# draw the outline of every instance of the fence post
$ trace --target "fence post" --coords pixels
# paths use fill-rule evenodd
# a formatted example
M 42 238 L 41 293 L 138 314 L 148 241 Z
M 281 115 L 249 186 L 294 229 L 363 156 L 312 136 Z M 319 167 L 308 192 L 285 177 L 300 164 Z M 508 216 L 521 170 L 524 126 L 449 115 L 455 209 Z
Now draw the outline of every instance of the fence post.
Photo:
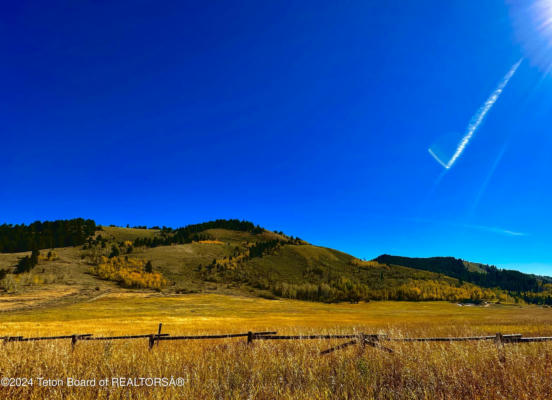
M 161 334 L 162 327 L 162 323 L 159 323 L 158 331 L 157 342 L 157 346 L 158 346 L 160 341 L 159 338 Z
M 76 344 L 78 339 L 78 336 L 74 334 L 73 334 L 71 338 L 71 342 L 72 350 L 74 350 Z
M 495 341 L 497 344 L 501 344 L 503 341 L 503 335 L 500 333 L 496 333 L 496 336 Z
M 247 336 L 247 343 L 248 345 L 252 343 L 253 341 L 253 333 L 250 331 L 248 331 Z
M 149 335 L 149 349 L 151 350 L 153 348 L 155 341 L 155 336 L 156 335 L 153 334 Z
M 504 339 L 502 334 L 501 333 L 497 333 L 496 335 L 495 342 L 497 349 L 499 361 L 502 363 L 506 362 L 506 359 L 504 345 Z

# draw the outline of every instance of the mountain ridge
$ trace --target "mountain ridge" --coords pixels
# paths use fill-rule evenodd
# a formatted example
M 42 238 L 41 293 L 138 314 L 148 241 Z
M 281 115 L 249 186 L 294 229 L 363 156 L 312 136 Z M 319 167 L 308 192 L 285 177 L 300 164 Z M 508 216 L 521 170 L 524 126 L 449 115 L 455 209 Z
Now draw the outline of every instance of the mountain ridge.
M 552 283 L 552 277 L 528 274 L 515 270 L 497 268 L 496 266 L 476 263 L 453 257 L 428 257 L 424 258 L 416 257 L 395 256 L 384 254 L 373 260 L 381 263 L 399 265 L 443 274 L 486 287 L 499 287 L 506 290 L 518 291 L 525 291 L 538 290 L 539 284 L 539 280 L 548 283 Z
M 31 253 L 0 253 L 0 292 L 26 291 L 53 282 L 75 288 L 90 290 L 155 290 L 168 295 L 201 292 L 233 293 L 270 298 L 285 298 L 327 302 L 385 300 L 423 300 L 516 302 L 523 301 L 552 305 L 552 286 L 547 277 L 540 277 L 464 261 L 453 257 L 413 258 L 383 255 L 371 261 L 364 261 L 338 250 L 313 245 L 299 238 L 267 230 L 248 221 L 232 220 L 217 220 L 178 228 L 154 227 L 150 229 L 95 225 L 94 221 L 78 219 L 79 223 L 69 221 L 62 224 L 34 223 L 34 227 L 2 225 L 2 236 L 11 245 L 46 243 L 44 237 L 56 243 L 63 243 L 67 233 L 62 230 L 51 230 L 51 226 L 68 226 L 72 247 L 49 250 L 47 257 L 36 249 Z M 93 226 L 93 234 L 84 235 Z M 11 228 L 18 238 L 10 236 Z M 47 230 L 38 232 L 37 226 Z M 18 268 L 23 261 L 25 268 Z M 74 227 L 83 225 L 81 230 Z

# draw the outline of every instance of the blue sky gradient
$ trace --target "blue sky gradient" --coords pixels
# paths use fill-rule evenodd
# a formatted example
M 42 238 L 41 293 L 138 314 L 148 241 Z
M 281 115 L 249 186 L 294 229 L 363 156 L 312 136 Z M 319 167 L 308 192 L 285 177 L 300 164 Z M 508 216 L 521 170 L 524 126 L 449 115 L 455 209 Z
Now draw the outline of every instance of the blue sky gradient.
M 4 80 L 0 97 L 2 178 L 0 189 L 0 221 L 11 223 L 78 217 L 92 218 L 101 224 L 178 226 L 220 218 L 240 218 L 368 259 L 383 253 L 411 256 L 451 256 L 552 276 L 551 233 L 552 85 L 546 57 L 535 57 L 533 42 L 546 47 L 552 40 L 520 26 L 519 7 L 499 0 L 469 1 L 406 0 L 399 2 L 359 1 L 190 2 L 166 3 L 148 1 L 14 2 L 5 5 L 0 20 L 0 72 Z M 435 141 L 460 139 L 472 117 L 511 67 L 521 58 L 525 59 L 455 164 L 447 173 L 426 151 Z

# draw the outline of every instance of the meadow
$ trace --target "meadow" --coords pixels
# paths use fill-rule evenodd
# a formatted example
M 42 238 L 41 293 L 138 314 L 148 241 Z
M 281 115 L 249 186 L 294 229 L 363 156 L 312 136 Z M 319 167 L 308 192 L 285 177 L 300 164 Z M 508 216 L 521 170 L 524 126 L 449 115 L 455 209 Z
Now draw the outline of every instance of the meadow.
M 0 376 L 34 378 L 33 386 L 15 387 L 0 387 L 1 398 L 12 399 L 75 398 L 136 399 L 342 399 L 434 399 L 543 399 L 552 397 L 552 379 L 548 373 L 552 364 L 552 344 L 547 343 L 495 345 L 491 342 L 459 343 L 388 343 L 395 352 L 391 354 L 369 347 L 352 346 L 321 357 L 319 352 L 344 340 L 282 341 L 257 341 L 248 346 L 243 338 L 219 340 L 163 342 L 148 351 L 147 339 L 112 342 L 78 342 L 73 350 L 68 340 L 54 342 L 4 343 L 0 366 Z M 552 308 L 514 305 L 465 306 L 444 302 L 374 302 L 355 304 L 328 304 L 286 300 L 268 300 L 250 297 L 207 294 L 169 296 L 148 292 L 121 292 L 108 294 L 89 301 L 0 313 L 0 335 L 44 335 L 90 333 L 96 336 L 144 333 L 155 333 L 159 322 L 163 322 L 163 331 L 172 335 L 276 330 L 281 334 L 346 333 L 358 332 L 387 334 L 394 337 L 433 336 L 455 336 L 502 333 L 521 333 L 526 336 L 552 335 Z M 149 377 L 181 379 L 179 386 L 153 387 L 137 380 Z M 67 377 L 88 381 L 89 387 L 67 387 Z M 38 377 L 50 379 L 62 380 L 63 386 L 40 386 Z M 98 381 L 108 377 L 109 385 L 101 388 Z

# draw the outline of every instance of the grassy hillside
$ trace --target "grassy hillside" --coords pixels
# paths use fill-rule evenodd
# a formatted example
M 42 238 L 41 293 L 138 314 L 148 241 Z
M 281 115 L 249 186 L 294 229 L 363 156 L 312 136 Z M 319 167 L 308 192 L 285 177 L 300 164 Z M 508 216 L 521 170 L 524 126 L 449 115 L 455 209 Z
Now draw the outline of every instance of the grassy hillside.
M 163 274 L 172 284 L 166 289 L 182 293 L 200 291 L 230 293 L 247 293 L 268 298 L 281 297 L 325 302 L 396 299 L 411 300 L 456 300 L 496 298 L 496 294 L 491 291 L 482 291 L 474 285 L 460 283 L 457 279 L 435 273 L 397 266 L 388 266 L 372 262 L 364 262 L 352 256 L 332 249 L 311 245 L 303 241 L 293 240 L 286 236 L 267 231 L 256 233 L 223 229 L 209 229 L 201 232 L 210 239 L 191 243 L 151 247 L 141 246 L 134 248 L 132 256 L 151 260 L 156 270 Z M 250 253 L 253 247 L 267 243 L 275 245 L 254 256 Z
M 102 226 L 99 230 L 95 232 L 95 236 L 100 235 L 109 239 L 113 241 L 119 242 L 128 240 L 133 241 L 137 238 L 153 238 L 160 235 L 160 229 L 147 229 L 127 228 L 111 226 L 107 227 Z
M 422 270 L 440 273 L 487 288 L 499 288 L 512 293 L 516 293 L 518 296 L 522 295 L 526 298 L 532 297 L 531 293 L 537 294 L 549 304 L 552 303 L 552 298 L 548 299 L 552 288 L 550 284 L 552 278 L 548 277 L 521 273 L 520 271 L 499 269 L 494 266 L 474 263 L 450 257 L 414 258 L 386 255 L 383 255 L 376 258 L 375 261 L 389 265 L 399 265 Z
M 376 300 L 438 300 L 479 302 L 483 300 L 507 302 L 524 300 L 544 303 L 548 301 L 550 292 L 545 282 L 524 274 L 522 283 L 530 282 L 532 286 L 525 292 L 514 292 L 503 286 L 490 284 L 490 279 L 498 279 L 497 270 L 480 264 L 469 263 L 451 258 L 427 259 L 410 259 L 401 257 L 383 256 L 373 261 L 363 261 L 340 251 L 312 245 L 298 238 L 265 230 L 249 222 L 234 220 L 219 220 L 175 229 L 168 228 L 154 229 L 111 227 L 99 227 L 79 246 L 42 250 L 29 272 L 15 274 L 16 266 L 22 257 L 33 258 L 30 252 L 0 254 L 0 293 L 4 294 L 0 306 L 9 309 L 57 302 L 71 302 L 118 292 L 154 290 L 164 295 L 188 293 L 214 293 L 259 296 L 269 299 L 286 298 L 325 302 L 354 302 Z M 27 295 L 26 301 L 10 301 L 8 296 Z M 28 236 L 32 242 L 32 229 Z

